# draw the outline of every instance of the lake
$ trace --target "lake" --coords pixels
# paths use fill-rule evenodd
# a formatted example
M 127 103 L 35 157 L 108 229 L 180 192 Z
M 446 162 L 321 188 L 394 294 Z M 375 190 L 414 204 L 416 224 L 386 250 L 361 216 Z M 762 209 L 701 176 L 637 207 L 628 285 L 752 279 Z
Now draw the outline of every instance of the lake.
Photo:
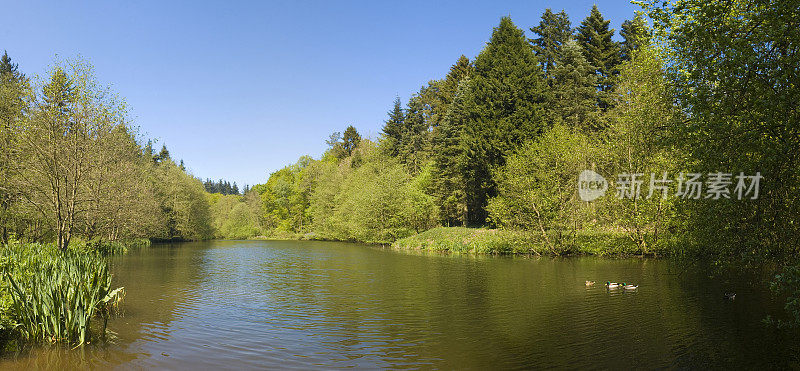
M 583 368 L 753 368 L 798 366 L 799 340 L 761 324 L 768 313 L 779 313 L 780 304 L 772 300 L 768 289 L 757 278 L 736 274 L 711 277 L 706 269 L 682 267 L 668 260 L 644 259 L 561 258 L 464 256 L 411 253 L 357 244 L 297 241 L 211 241 L 174 244 L 156 244 L 148 248 L 135 249 L 113 259 L 115 285 L 125 286 L 127 292 L 121 316 L 108 322 L 114 334 L 109 341 L 76 349 L 38 348 L 5 357 L 0 363 L 1 369 L 144 368 L 174 369 L 335 368 L 434 368 L 457 369 Z M 608 280 L 640 284 L 637 291 L 607 290 L 602 284 Z M 722 297 L 728 291 L 738 294 L 733 302 Z M 598 281 L 588 288 L 585 280 Z

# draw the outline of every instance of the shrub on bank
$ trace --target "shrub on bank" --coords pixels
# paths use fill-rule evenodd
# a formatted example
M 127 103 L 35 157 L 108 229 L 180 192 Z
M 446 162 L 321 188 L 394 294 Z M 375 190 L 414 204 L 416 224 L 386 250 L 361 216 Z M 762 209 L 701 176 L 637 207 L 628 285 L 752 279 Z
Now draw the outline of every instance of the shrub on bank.
M 531 231 L 457 227 L 437 227 L 416 235 L 397 240 L 392 246 L 399 249 L 406 249 L 466 253 L 511 254 L 561 255 L 578 254 L 601 255 L 633 255 L 642 253 L 636 244 L 622 233 L 600 232 L 580 232 L 572 236 L 564 236 L 563 243 L 554 249 L 544 242 L 542 235 Z

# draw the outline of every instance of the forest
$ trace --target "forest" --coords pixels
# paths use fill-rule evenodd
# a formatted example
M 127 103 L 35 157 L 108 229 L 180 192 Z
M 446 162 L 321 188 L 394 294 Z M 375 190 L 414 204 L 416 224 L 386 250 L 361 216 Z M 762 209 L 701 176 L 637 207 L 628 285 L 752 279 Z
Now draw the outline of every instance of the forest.
M 320 158 L 305 157 L 271 174 L 265 183 L 242 188 L 227 181 L 196 178 L 163 147 L 158 153 L 130 121 L 125 101 L 97 80 L 90 65 L 82 59 L 58 60 L 44 77 L 29 77 L 6 53 L 0 61 L 0 225 L 4 246 L 51 246 L 55 250 L 89 250 L 112 243 L 175 240 L 275 238 L 317 239 L 392 244 L 396 247 L 495 253 L 681 256 L 731 262 L 771 262 L 783 270 L 775 287 L 791 297 L 800 296 L 797 262 L 800 232 L 800 156 L 800 87 L 800 9 L 791 1 L 767 2 L 683 0 L 672 5 L 650 0 L 619 29 L 619 37 L 595 5 L 580 24 L 572 25 L 566 12 L 545 11 L 538 25 L 525 29 L 504 16 L 477 57 L 458 56 L 444 77 L 424 83 L 406 103 L 397 98 L 388 108 L 380 138 L 363 138 L 352 124 L 327 137 L 328 148 Z M 639 174 L 641 189 L 624 198 L 614 192 L 589 203 L 578 196 L 578 173 L 589 169 L 609 179 L 609 190 L 626 185 L 624 175 Z M 681 189 L 691 175 L 703 176 L 694 198 Z M 757 174 L 761 178 L 757 192 L 736 182 Z M 4 304 L 22 314 L 21 302 L 9 300 Z M 787 309 L 800 312 L 797 299 Z

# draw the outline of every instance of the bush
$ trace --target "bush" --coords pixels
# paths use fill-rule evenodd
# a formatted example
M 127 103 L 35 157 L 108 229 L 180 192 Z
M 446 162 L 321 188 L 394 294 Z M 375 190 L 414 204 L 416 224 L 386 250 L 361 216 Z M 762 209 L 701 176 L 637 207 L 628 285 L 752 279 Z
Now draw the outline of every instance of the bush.
M 785 302 L 784 309 L 789 318 L 785 319 L 776 319 L 768 318 L 767 321 L 781 328 L 800 328 L 800 265 L 785 267 L 782 272 L 776 275 L 774 279 L 770 284 L 771 291 L 777 296 L 785 298 Z

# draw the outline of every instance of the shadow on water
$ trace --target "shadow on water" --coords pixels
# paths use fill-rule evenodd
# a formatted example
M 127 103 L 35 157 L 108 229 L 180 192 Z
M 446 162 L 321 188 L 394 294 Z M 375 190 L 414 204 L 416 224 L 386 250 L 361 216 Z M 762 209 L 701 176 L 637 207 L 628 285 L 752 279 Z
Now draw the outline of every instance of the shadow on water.
M 0 368 L 189 368 L 328 367 L 432 367 L 478 369 L 493 368 L 631 368 L 786 367 L 797 364 L 798 340 L 761 324 L 761 319 L 779 308 L 758 280 L 743 274 L 714 280 L 704 268 L 680 266 L 667 260 L 631 259 L 504 257 L 410 253 L 346 243 L 292 241 L 213 241 L 164 245 L 133 251 L 114 260 L 115 281 L 127 289 L 124 315 L 108 324 L 117 336 L 112 342 L 79 350 L 39 349 L 4 360 Z M 638 291 L 607 290 L 602 283 L 608 281 L 639 283 Z M 736 301 L 724 300 L 723 292 L 737 291 Z M 598 282 L 593 286 L 585 286 L 586 279 Z

